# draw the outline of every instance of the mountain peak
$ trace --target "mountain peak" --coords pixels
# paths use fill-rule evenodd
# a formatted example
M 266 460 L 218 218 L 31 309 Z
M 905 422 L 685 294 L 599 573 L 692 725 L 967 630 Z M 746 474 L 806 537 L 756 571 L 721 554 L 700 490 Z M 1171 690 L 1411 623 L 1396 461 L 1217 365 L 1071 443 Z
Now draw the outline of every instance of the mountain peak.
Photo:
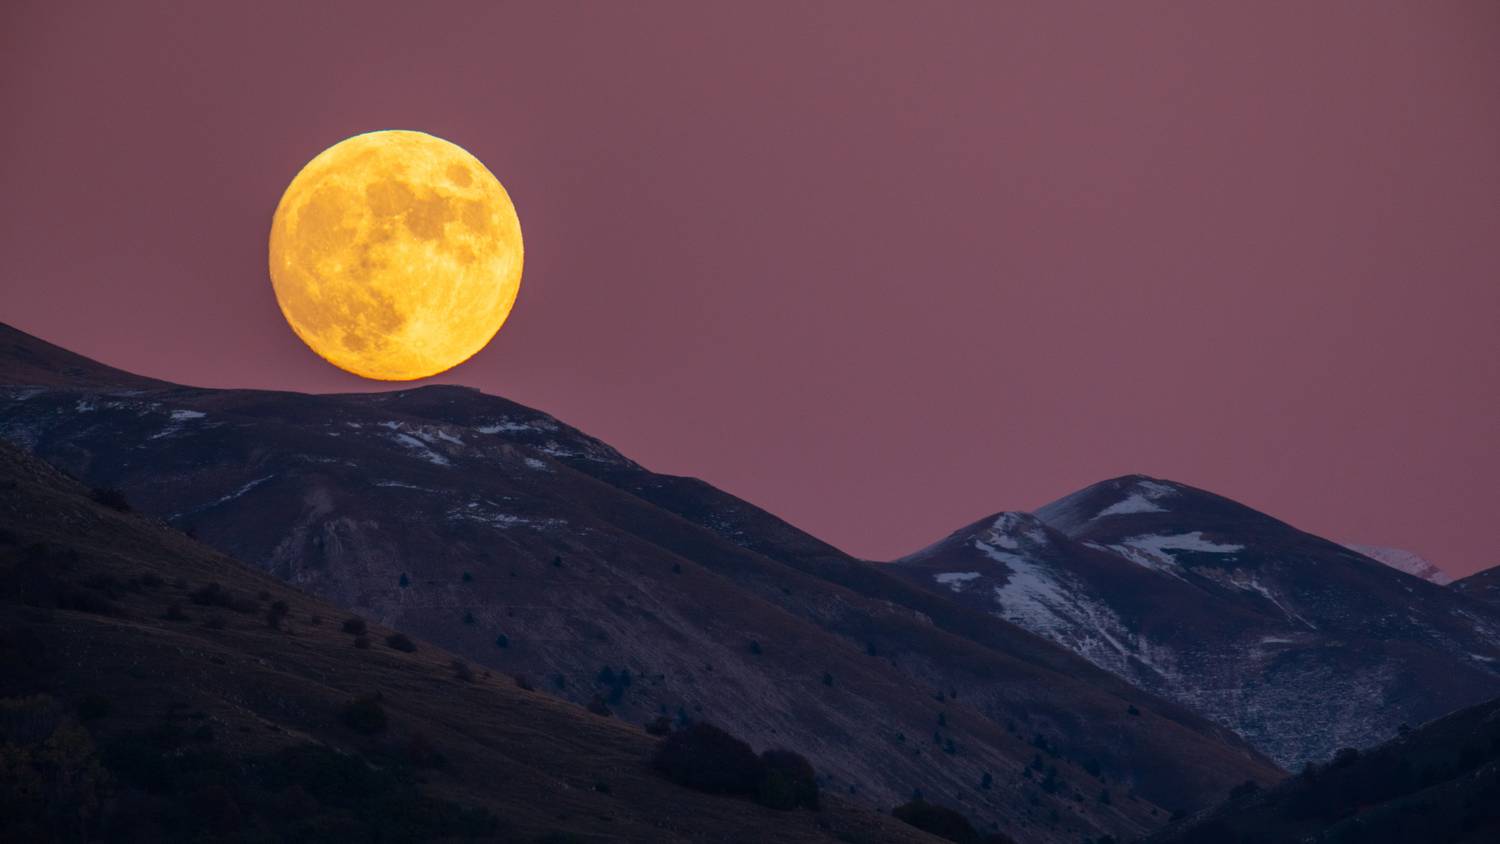
M 1130 474 L 1099 482 L 1037 509 L 1035 515 L 1054 529 L 1070 534 L 1087 524 L 1102 518 L 1142 513 L 1170 512 L 1170 501 L 1191 488 L 1170 481 L 1139 474 Z

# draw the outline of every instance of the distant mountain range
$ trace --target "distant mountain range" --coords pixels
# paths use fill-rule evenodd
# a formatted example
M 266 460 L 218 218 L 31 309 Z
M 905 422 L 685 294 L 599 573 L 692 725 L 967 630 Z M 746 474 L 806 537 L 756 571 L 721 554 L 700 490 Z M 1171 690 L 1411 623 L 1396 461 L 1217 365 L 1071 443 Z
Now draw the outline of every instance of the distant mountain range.
M 1246 781 L 1270 785 L 1284 774 L 1228 728 L 1137 686 L 947 589 L 909 581 L 899 569 L 858 560 L 701 481 L 651 473 L 602 443 L 541 412 L 466 388 L 434 387 L 373 394 L 323 395 L 181 387 L 111 369 L 6 327 L 0 332 L 0 435 L 99 489 L 118 492 L 139 510 L 321 598 L 506 675 L 519 675 L 558 700 L 607 708 L 624 721 L 713 721 L 762 749 L 788 745 L 811 758 L 826 791 L 884 810 L 919 793 L 961 811 L 979 826 L 1029 843 L 1135 837 L 1178 813 L 1203 809 Z
M 1229 726 L 1287 768 L 1325 759 L 1342 746 L 1370 746 L 1394 735 L 1399 724 L 1417 724 L 1500 694 L 1500 614 L 1495 605 L 1398 569 L 1411 561 L 1388 553 L 1385 562 L 1304 532 L 1221 496 L 1169 481 L 1129 475 L 1100 483 L 1030 513 L 1004 513 L 981 520 L 891 566 L 911 581 L 1048 637 L 1108 670 Z

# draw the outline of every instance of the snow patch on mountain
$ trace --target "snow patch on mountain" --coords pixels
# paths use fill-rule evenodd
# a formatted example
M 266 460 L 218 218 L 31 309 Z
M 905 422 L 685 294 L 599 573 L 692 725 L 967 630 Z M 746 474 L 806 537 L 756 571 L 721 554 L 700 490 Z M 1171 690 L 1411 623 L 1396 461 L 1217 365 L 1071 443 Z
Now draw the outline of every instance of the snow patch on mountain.
M 477 523 L 502 530 L 520 527 L 542 530 L 567 526 L 567 520 L 558 518 L 534 518 L 502 512 L 490 501 L 472 501 L 463 507 L 448 510 L 447 517 L 453 521 L 465 521 Z
M 252 480 L 227 494 L 209 503 L 187 511 L 172 514 L 169 519 L 177 519 L 187 515 L 197 514 L 241 497 L 262 484 L 274 477 L 274 475 L 267 475 Z
M 1034 631 L 1054 635 L 1070 625 L 1067 615 L 1061 610 L 1071 604 L 1070 593 L 1059 581 L 1058 573 L 1022 555 L 1003 550 L 981 539 L 975 539 L 974 547 L 995 561 L 1003 564 L 1008 571 L 1006 584 L 995 587 L 995 598 L 1003 617 Z
M 1159 503 L 1163 499 L 1177 495 L 1177 489 L 1169 484 L 1147 479 L 1142 479 L 1135 482 L 1129 496 L 1104 508 L 1094 516 L 1094 520 L 1109 516 L 1170 511 Z
M 1118 544 L 1110 545 L 1104 550 L 1110 550 L 1143 567 L 1170 573 L 1180 565 L 1178 555 L 1169 552 L 1180 552 L 1214 554 L 1230 554 L 1243 551 L 1245 546 L 1236 544 L 1218 543 L 1205 539 L 1200 531 L 1168 535 L 1144 535 L 1127 538 Z M 1091 543 L 1095 548 L 1102 547 Z
M 183 423 L 206 417 L 205 413 L 198 411 L 182 409 L 178 409 L 168 412 L 169 422 L 166 427 L 151 436 L 147 439 L 154 440 L 172 436 L 179 433 L 183 430 Z M 96 406 L 90 403 L 86 411 L 81 400 L 78 409 L 82 412 L 88 412 L 94 410 Z M 111 409 L 121 403 L 107 402 L 104 406 Z M 151 408 L 157 407 L 153 402 Z
M 1125 544 L 1107 545 L 1090 541 L 1084 543 L 1085 546 L 1100 551 L 1117 555 L 1141 567 L 1154 570 L 1173 577 L 1182 578 L 1174 558 L 1167 555 L 1154 555 Z
M 1252 576 L 1245 580 L 1233 579 L 1234 584 L 1247 591 L 1252 591 L 1261 596 L 1277 608 L 1289 620 L 1297 622 L 1315 631 L 1317 626 L 1288 607 L 1286 603 L 1256 577 Z
M 543 420 L 525 421 L 517 421 L 504 416 L 490 423 L 477 426 L 472 430 L 483 434 L 522 433 L 541 431 L 546 432 L 554 432 L 560 428 L 557 424 Z
M 395 441 L 411 450 L 417 456 L 435 465 L 447 467 L 452 463 L 444 456 L 433 450 L 430 445 L 412 434 L 402 433 L 396 433 L 391 436 Z
M 1155 648 L 1144 637 L 1130 631 L 1117 614 L 1104 603 L 1088 593 L 1074 578 L 1038 559 L 999 547 L 978 537 L 972 546 L 1007 569 L 1006 582 L 993 588 L 996 615 L 1061 644 L 1103 669 L 1153 686 L 1176 674 L 1172 652 Z M 1157 676 L 1143 676 L 1141 668 L 1147 669 Z
M 406 489 L 428 493 L 434 492 L 434 490 L 420 486 L 397 481 L 386 480 L 375 483 L 375 487 L 390 488 Z
M 1416 553 L 1402 549 L 1390 548 L 1349 543 L 1343 543 L 1344 547 L 1364 556 L 1375 560 L 1387 566 L 1439 585 L 1450 585 L 1454 579 L 1434 564 Z
M 1014 512 L 1005 512 L 998 516 L 988 531 L 986 537 L 990 543 L 1009 550 L 1019 550 L 1026 547 L 1038 548 L 1049 544 L 1043 524 L 1030 514 Z
M 934 574 L 934 579 L 937 583 L 947 586 L 954 592 L 962 591 L 967 586 L 968 582 L 981 576 L 979 572 L 951 572 Z
M 1094 485 L 1036 509 L 1035 516 L 1051 527 L 1071 536 L 1085 526 L 1105 517 L 1170 511 L 1163 501 L 1182 494 L 1181 488 L 1174 484 L 1142 476 L 1130 476 Z
M 1157 512 L 1168 512 L 1167 508 L 1162 507 L 1149 497 L 1141 493 L 1133 493 L 1128 497 L 1105 508 L 1096 515 L 1095 519 L 1118 515 Z

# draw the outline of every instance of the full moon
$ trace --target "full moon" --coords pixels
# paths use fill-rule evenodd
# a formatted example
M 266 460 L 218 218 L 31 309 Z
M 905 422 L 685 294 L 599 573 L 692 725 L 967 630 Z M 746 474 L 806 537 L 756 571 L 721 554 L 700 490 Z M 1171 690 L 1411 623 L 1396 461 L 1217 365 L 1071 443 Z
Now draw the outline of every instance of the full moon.
M 477 158 L 453 143 L 421 132 L 389 130 L 358 135 L 341 141 L 313 158 L 290 182 L 274 214 L 269 243 L 269 270 L 278 304 L 294 332 L 317 354 L 344 370 L 373 380 L 412 380 L 440 373 L 472 357 L 496 335 L 513 307 L 522 275 L 523 243 L 517 214 L 505 189 Z

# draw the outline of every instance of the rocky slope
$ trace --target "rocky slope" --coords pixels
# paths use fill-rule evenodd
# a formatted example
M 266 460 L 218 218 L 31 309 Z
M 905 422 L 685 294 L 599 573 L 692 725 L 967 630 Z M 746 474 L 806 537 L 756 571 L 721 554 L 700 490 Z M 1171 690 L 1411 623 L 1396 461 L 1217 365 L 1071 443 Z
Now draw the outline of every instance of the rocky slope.
M 920 789 L 927 798 L 958 807 L 982 827 L 1036 842 L 1132 835 L 1161 823 L 1170 812 L 1206 806 L 1242 780 L 1274 781 L 1281 772 L 1239 739 L 1182 707 L 1145 693 L 1037 636 L 850 557 L 699 481 L 657 475 L 551 417 L 497 397 L 452 387 L 334 396 L 185 388 L 125 375 L 8 329 L 0 333 L 0 384 L 5 386 L 0 434 L 94 485 L 119 488 L 136 507 L 310 592 L 575 702 L 599 701 L 628 721 L 706 719 L 722 724 L 760 748 L 788 744 L 811 757 L 829 789 L 886 809 Z M 1092 798 L 1107 787 L 1117 797 L 1108 804 Z
M 391 648 L 388 628 L 367 627 L 365 648 L 341 626 L 349 614 L 194 541 L 156 521 L 105 506 L 88 489 L 11 446 L 0 442 L 0 807 L 0 839 L 15 841 L 310 840 L 605 840 L 697 842 L 743 840 L 920 842 L 936 840 L 835 794 L 818 810 L 772 811 L 745 799 L 704 795 L 669 783 L 648 768 L 654 742 L 640 728 L 519 687 L 509 675 L 455 667 L 454 656 L 421 641 Z
M 1500 615 L 1494 607 L 1372 560 L 1217 495 L 1167 481 L 1132 475 L 1095 485 L 1031 513 L 1004 513 L 977 522 L 892 566 L 910 580 L 1047 636 L 1106 669 L 1228 725 L 1289 769 L 1326 756 L 1341 746 L 1369 746 L 1391 736 L 1400 723 L 1418 724 L 1500 693 Z

